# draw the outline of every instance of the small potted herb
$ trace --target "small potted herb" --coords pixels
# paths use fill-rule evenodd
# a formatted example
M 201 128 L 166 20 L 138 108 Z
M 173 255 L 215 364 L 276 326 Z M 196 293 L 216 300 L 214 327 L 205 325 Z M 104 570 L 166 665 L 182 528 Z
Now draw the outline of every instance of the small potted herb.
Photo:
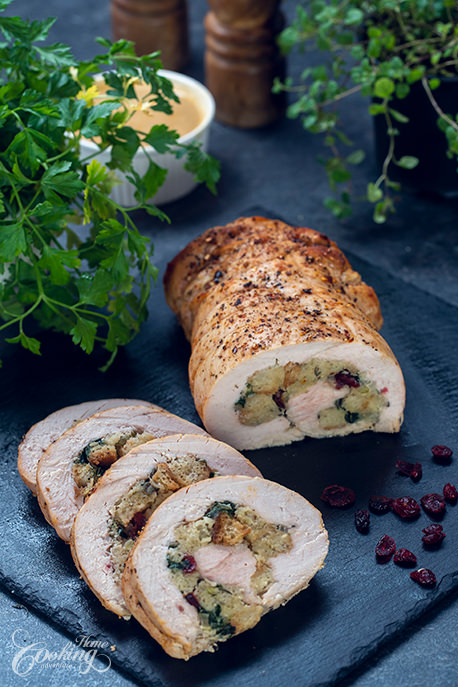
M 30 21 L 0 15 L 0 30 L 4 38 L 0 49 L 0 331 L 7 342 L 20 344 L 34 353 L 41 352 L 37 331 L 49 329 L 67 334 L 88 354 L 97 342 L 109 352 L 109 365 L 120 346 L 127 344 L 138 332 L 147 315 L 147 300 L 157 272 L 151 261 L 153 247 L 150 239 L 141 235 L 130 213 L 141 208 L 158 219 L 169 221 L 164 212 L 148 202 L 164 182 L 165 171 L 153 160 L 144 174 L 138 175 L 132 160 L 144 139 L 158 153 L 172 153 L 186 160 L 185 167 L 213 191 L 219 175 L 218 164 L 195 143 L 177 146 L 178 134 L 163 124 L 153 126 L 145 137 L 131 127 L 120 105 L 131 84 L 139 79 L 150 86 L 154 109 L 169 114 L 176 99 L 170 81 L 157 74 L 161 64 L 156 54 L 136 57 L 131 42 L 98 40 L 107 51 L 89 61 L 77 62 L 64 44 L 44 44 L 54 20 Z M 136 206 L 125 209 L 109 196 L 121 171 L 135 187 Z M 96 139 L 102 149 L 109 149 L 111 154 L 106 164 L 80 156 L 81 138 Z M 113 74 L 109 77 L 112 95 L 110 101 L 97 103 L 90 96 L 98 73 Z M 0 0 L 0 12 L 10 4 L 11 0 Z
M 351 213 L 351 167 L 364 159 L 364 151 L 356 147 L 343 130 L 339 116 L 339 103 L 359 92 L 368 98 L 369 113 L 375 118 L 378 154 L 380 169 L 377 178 L 367 184 L 366 198 L 374 205 L 374 221 L 384 223 L 389 213 L 394 211 L 395 197 L 401 187 L 399 179 L 409 182 L 409 171 L 415 184 L 424 190 L 428 186 L 445 194 L 458 192 L 457 160 L 458 150 L 458 5 L 455 0 L 316 0 L 298 4 L 296 19 L 279 37 L 285 53 L 296 47 L 321 51 L 325 58 L 315 66 L 306 66 L 297 85 L 290 79 L 275 85 L 275 89 L 293 92 L 295 97 L 287 112 L 291 118 L 300 117 L 306 131 L 323 135 L 330 154 L 323 162 L 334 195 L 324 202 L 340 218 Z M 453 175 L 451 181 L 438 176 L 438 170 L 448 165 Z M 439 150 L 438 162 L 430 159 Z M 432 130 L 424 129 L 430 122 Z

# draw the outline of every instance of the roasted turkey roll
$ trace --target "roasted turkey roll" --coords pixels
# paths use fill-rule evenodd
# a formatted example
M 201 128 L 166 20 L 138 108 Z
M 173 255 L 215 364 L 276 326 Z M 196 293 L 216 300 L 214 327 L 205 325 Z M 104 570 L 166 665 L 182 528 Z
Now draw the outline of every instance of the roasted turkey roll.
M 85 500 L 95 488 L 99 479 L 108 467 L 136 446 L 156 438 L 186 432 L 207 435 L 201 428 L 162 409 L 143 406 L 119 406 L 93 415 L 65 432 L 49 446 L 40 459 L 37 470 L 37 494 L 40 507 L 46 519 L 55 529 L 58 535 L 65 541 L 69 541 L 71 529 L 76 515 Z
M 60 409 L 33 425 L 25 435 L 18 449 L 18 472 L 26 485 L 36 495 L 36 475 L 38 463 L 42 455 L 49 445 L 66 431 L 79 422 L 103 410 L 119 406 L 134 405 L 142 405 L 158 408 L 153 404 L 141 400 L 113 398 L 85 402 Z
M 282 605 L 309 585 L 311 579 L 323 565 L 328 549 L 328 537 L 319 511 L 300 495 L 276 483 L 258 478 L 239 476 L 226 476 L 202 481 L 172 495 L 152 515 L 128 558 L 122 578 L 122 588 L 127 606 L 137 619 L 172 657 L 187 659 L 203 651 L 213 651 L 216 644 L 255 626 L 265 613 Z
M 157 507 L 174 492 L 195 482 L 221 475 L 238 475 L 261 476 L 259 470 L 233 448 L 207 436 L 191 434 L 169 436 L 154 440 L 137 447 L 115 463 L 101 478 L 94 493 L 89 497 L 78 513 L 73 526 L 70 540 L 73 558 L 82 576 L 105 607 L 120 616 L 128 618 L 130 614 L 125 604 L 121 589 L 121 578 L 126 559 L 144 525 Z
M 402 422 L 405 394 L 403 376 L 394 354 L 376 329 L 382 322 L 378 301 L 373 289 L 365 284 L 333 242 L 316 232 L 256 217 L 211 230 L 191 243 L 169 266 L 165 279 L 167 300 L 177 314 L 191 340 L 192 350 L 189 366 L 190 384 L 196 407 L 207 430 L 214 436 L 240 449 L 252 449 L 289 443 L 307 436 L 315 437 L 336 436 L 368 430 L 387 432 L 398 431 Z M 251 244 L 244 247 L 242 228 Z M 263 249 L 267 258 L 261 263 Z

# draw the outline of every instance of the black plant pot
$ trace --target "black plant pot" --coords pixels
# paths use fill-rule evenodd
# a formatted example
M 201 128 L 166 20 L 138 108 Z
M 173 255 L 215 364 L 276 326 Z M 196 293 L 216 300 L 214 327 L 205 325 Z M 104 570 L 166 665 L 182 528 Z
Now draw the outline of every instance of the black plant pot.
M 393 101 L 390 106 L 408 117 L 410 121 L 406 123 L 393 122 L 399 133 L 395 138 L 395 156 L 397 160 L 404 156 L 413 156 L 419 158 L 419 164 L 414 169 L 406 170 L 391 163 L 389 172 L 392 179 L 401 183 L 404 188 L 436 193 L 446 197 L 458 196 L 458 163 L 456 156 L 450 160 L 446 155 L 447 148 L 445 135 L 437 126 L 438 115 L 429 100 L 421 84 L 415 83 L 406 99 Z M 433 93 L 442 111 L 451 115 L 454 120 L 458 109 L 458 78 L 444 80 Z M 383 115 L 377 115 L 374 120 L 376 154 L 378 165 L 382 165 L 387 153 L 389 144 L 385 119 Z

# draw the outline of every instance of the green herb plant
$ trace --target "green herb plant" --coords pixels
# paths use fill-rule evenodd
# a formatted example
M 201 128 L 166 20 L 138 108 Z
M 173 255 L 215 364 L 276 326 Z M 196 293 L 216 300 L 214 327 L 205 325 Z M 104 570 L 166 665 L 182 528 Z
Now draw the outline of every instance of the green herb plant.
M 294 48 L 324 52 L 324 62 L 305 68 L 296 84 L 291 78 L 275 84 L 275 91 L 287 90 L 296 96 L 288 110 L 289 118 L 300 118 L 305 129 L 312 133 L 322 134 L 330 156 L 320 160 L 325 168 L 333 195 L 324 201 L 338 218 L 351 214 L 351 167 L 361 162 L 365 155 L 363 150 L 355 148 L 343 129 L 339 115 L 339 103 L 359 92 L 369 99 L 369 114 L 385 118 L 389 142 L 379 177 L 367 184 L 366 199 L 374 205 L 374 220 L 382 224 L 395 208 L 393 193 L 400 191 L 400 185 L 390 177 L 393 165 L 412 170 L 418 163 L 418 158 L 411 155 L 398 157 L 396 153 L 396 139 L 402 128 L 409 125 L 409 119 L 396 108 L 396 103 L 407 97 L 412 87 L 422 86 L 437 115 L 437 123 L 447 140 L 447 155 L 451 158 L 458 156 L 458 115 L 444 112 L 436 100 L 434 92 L 444 77 L 458 77 L 458 3 L 454 0 L 314 0 L 298 4 L 295 20 L 280 35 L 280 44 L 286 53 Z
M 199 145 L 177 145 L 178 134 L 164 125 L 155 125 L 145 135 L 128 125 L 133 111 L 127 107 L 125 98 L 135 98 L 134 85 L 139 78 L 149 85 L 149 92 L 145 97 L 153 110 L 170 113 L 177 98 L 169 81 L 157 74 L 161 64 L 157 53 L 137 58 L 131 42 L 97 39 L 106 52 L 88 61 L 75 61 L 68 46 L 61 44 L 43 44 L 55 20 L 29 21 L 0 14 L 0 30 L 4 39 L 0 44 L 0 331 L 7 342 L 20 344 L 36 354 L 41 353 L 36 331 L 49 329 L 67 334 L 89 355 L 97 342 L 109 352 L 107 367 L 113 360 L 119 347 L 128 343 L 138 332 L 147 315 L 147 299 L 158 272 L 151 262 L 153 247 L 150 239 L 141 235 L 131 216 L 132 211 L 142 208 L 159 220 L 169 220 L 163 212 L 148 202 L 165 180 L 166 172 L 151 159 L 146 174 L 141 177 L 133 170 L 132 161 L 139 146 L 146 143 L 159 153 L 171 152 L 184 160 L 184 166 L 213 192 L 219 176 L 218 162 L 202 152 Z M 123 172 L 135 187 L 136 207 L 127 210 L 110 199 L 110 191 L 118 181 L 116 172 Z M 111 149 L 110 160 L 105 167 L 95 159 L 80 159 L 80 138 L 96 139 L 101 149 Z M 106 100 L 96 99 L 97 83 L 94 76 L 102 72 L 109 87 Z M 0 0 L 1 14 L 12 0 Z

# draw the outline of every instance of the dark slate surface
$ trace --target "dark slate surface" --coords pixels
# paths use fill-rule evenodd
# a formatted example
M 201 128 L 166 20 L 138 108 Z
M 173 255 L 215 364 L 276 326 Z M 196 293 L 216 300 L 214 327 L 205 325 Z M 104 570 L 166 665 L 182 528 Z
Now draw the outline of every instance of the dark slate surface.
M 27 627 L 34 642 L 43 641 L 53 651 L 80 633 L 94 635 L 116 647 L 110 655 L 114 665 L 122 666 L 129 677 L 108 670 L 114 685 L 130 683 L 223 687 L 240 684 L 282 685 L 294 680 L 301 685 L 355 684 L 359 687 L 388 684 L 411 685 L 412 670 L 416 680 L 431 685 L 454 684 L 453 649 L 453 612 L 436 616 L 444 606 L 455 601 L 458 565 L 456 509 L 450 508 L 443 523 L 448 535 L 441 552 L 422 552 L 420 532 L 427 522 L 424 514 L 416 524 L 403 524 L 391 514 L 374 520 L 371 534 L 364 538 L 353 530 L 352 513 L 323 510 L 332 543 L 327 565 L 306 591 L 284 608 L 265 618 L 256 629 L 224 645 L 216 655 L 199 657 L 186 664 L 168 659 L 136 624 L 120 622 L 101 609 L 75 573 L 68 550 L 44 523 L 37 506 L 15 472 L 15 454 L 18 440 L 30 424 L 62 405 L 110 395 L 144 396 L 193 421 L 197 418 L 187 386 L 186 367 L 189 348 L 166 306 L 159 285 L 151 299 L 151 317 L 140 337 L 123 352 L 108 375 L 96 372 L 102 356 L 91 361 L 58 337 L 47 337 L 43 359 L 9 349 L 3 354 L 1 424 L 5 464 L 0 479 L 2 545 L 0 555 L 1 584 L 35 614 L 17 619 L 22 610 L 12 606 L 12 596 L 1 598 L 0 615 L 3 633 L 5 667 L 3 685 L 22 684 L 11 669 L 13 629 Z M 352 261 L 379 293 L 386 322 L 383 332 L 397 354 L 406 376 L 408 399 L 405 424 L 399 437 L 365 435 L 330 441 L 307 440 L 291 447 L 253 452 L 249 456 L 269 476 L 297 489 L 319 506 L 319 492 L 327 483 L 342 482 L 357 489 L 359 508 L 373 491 L 420 496 L 458 478 L 455 466 L 443 468 L 431 463 L 427 449 L 436 442 L 458 446 L 456 420 L 458 407 L 457 368 L 458 284 L 456 273 L 458 247 L 457 203 L 407 195 L 387 227 L 375 227 L 370 220 L 370 210 L 362 204 L 348 222 L 338 223 L 321 207 L 328 188 L 315 158 L 321 149 L 318 141 L 302 131 L 298 122 L 284 121 L 261 131 L 239 131 L 215 124 L 212 131 L 211 151 L 223 161 L 223 177 L 217 199 L 200 189 L 186 200 L 167 207 L 174 224 L 157 227 L 140 214 L 138 224 L 155 239 L 157 265 L 161 267 L 190 239 L 212 224 L 227 222 L 244 213 L 262 212 L 323 230 L 357 257 Z M 94 54 L 93 36 L 108 33 L 108 2 L 54 0 L 39 7 L 30 0 L 16 0 L 13 13 L 60 16 L 53 39 L 70 42 L 79 58 Z M 377 566 L 372 553 L 377 539 L 386 532 L 419 555 L 420 564 L 434 569 L 441 581 L 438 589 L 427 593 L 408 580 L 408 572 L 391 565 Z M 371 151 L 371 129 L 363 101 L 355 99 L 344 110 L 352 134 L 362 136 L 362 146 Z M 188 71 L 201 78 L 203 0 L 191 2 L 191 28 L 194 56 Z M 424 479 L 417 485 L 395 474 L 393 463 L 398 456 L 424 463 Z M 356 175 L 357 190 L 374 171 L 369 159 Z M 31 684 L 49 684 L 51 669 L 31 672 Z M 75 674 L 59 669 L 52 678 L 56 686 L 73 680 Z M 103 685 L 107 675 L 91 672 L 83 678 L 88 685 Z M 441 654 L 433 666 L 428 658 L 431 647 Z M 293 58 L 289 71 L 299 71 L 303 63 Z M 293 2 L 283 3 L 291 13 Z
M 458 536 L 457 512 L 451 507 L 443 523 L 448 536 L 440 552 L 422 552 L 421 529 L 429 520 L 423 514 L 416 524 L 406 524 L 391 514 L 373 519 L 371 534 L 363 538 L 353 529 L 353 512 L 322 508 L 332 544 L 326 566 L 308 589 L 284 608 L 268 616 L 254 630 L 223 645 L 214 656 L 200 656 L 185 664 L 168 658 L 134 622 L 119 621 L 100 607 L 75 572 L 67 546 L 45 525 L 36 502 L 23 485 L 15 470 L 17 442 L 29 425 L 55 408 L 91 397 L 123 394 L 148 398 L 189 419 L 196 419 L 186 379 L 188 345 L 165 304 L 161 289 L 155 289 L 152 306 L 153 316 L 136 341 L 129 345 L 107 374 L 96 373 L 90 359 L 66 346 L 58 337 L 49 337 L 43 358 L 38 361 L 21 352 L 5 355 L 4 383 L 9 392 L 0 419 L 6 465 L 0 479 L 0 493 L 7 495 L 0 503 L 0 534 L 3 539 L 1 573 L 5 586 L 71 633 L 91 635 L 116 646 L 111 658 L 147 685 L 211 687 L 256 683 L 262 676 L 265 685 L 280 685 L 284 679 L 299 680 L 306 669 L 307 685 L 331 684 L 373 653 L 384 639 L 427 611 L 445 595 L 453 591 L 458 581 L 458 552 L 452 541 Z M 354 488 L 358 496 L 357 507 L 364 507 L 371 494 L 414 495 L 440 490 L 446 481 L 456 481 L 456 468 L 434 465 L 427 448 L 434 442 L 456 444 L 457 427 L 447 421 L 457 409 L 458 389 L 447 380 L 458 363 L 457 353 L 444 344 L 455 328 L 456 309 L 354 258 L 353 263 L 381 295 L 387 323 L 384 332 L 397 354 L 406 377 L 408 396 L 405 425 L 400 435 L 361 435 L 331 440 L 308 440 L 289 446 L 247 453 L 267 477 L 294 488 L 320 507 L 319 493 L 328 483 L 343 483 Z M 441 582 L 436 590 L 426 592 L 409 581 L 407 572 L 391 564 L 383 566 L 374 563 L 374 545 L 383 533 L 390 533 L 399 544 L 417 552 L 421 566 L 433 568 Z M 397 457 L 424 463 L 424 477 L 418 485 L 396 474 L 394 464 Z M 164 244 L 174 254 L 179 237 L 170 231 Z M 441 327 L 441 340 L 428 335 Z M 22 391 L 26 379 L 27 394 Z

